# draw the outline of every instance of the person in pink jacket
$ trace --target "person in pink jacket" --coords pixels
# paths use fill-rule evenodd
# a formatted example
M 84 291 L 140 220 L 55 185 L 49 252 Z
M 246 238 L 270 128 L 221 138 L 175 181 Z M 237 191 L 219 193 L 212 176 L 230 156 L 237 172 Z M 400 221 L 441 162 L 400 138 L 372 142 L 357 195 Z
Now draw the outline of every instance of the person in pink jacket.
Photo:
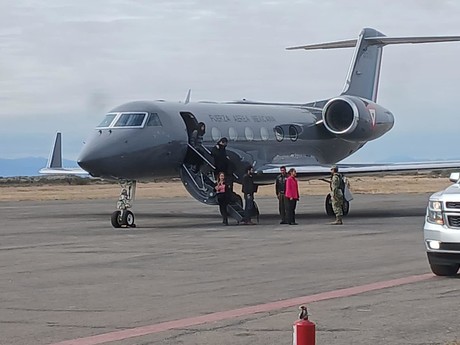
M 297 202 L 299 199 L 299 194 L 298 183 L 296 177 L 296 170 L 292 167 L 288 172 L 289 177 L 286 180 L 285 194 L 286 202 L 286 211 L 289 225 L 299 225 L 295 221 L 295 211 Z

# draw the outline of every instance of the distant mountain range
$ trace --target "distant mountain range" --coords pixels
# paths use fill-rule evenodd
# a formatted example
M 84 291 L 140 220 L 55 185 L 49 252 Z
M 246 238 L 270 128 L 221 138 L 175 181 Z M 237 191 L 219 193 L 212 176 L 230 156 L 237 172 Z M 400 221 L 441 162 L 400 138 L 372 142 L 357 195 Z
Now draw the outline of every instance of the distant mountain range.
M 47 162 L 47 158 L 37 157 L 26 157 L 28 158 L 10 159 L 4 159 L 0 158 L 0 177 L 28 176 L 36 176 L 40 175 L 39 172 L 40 169 L 46 166 Z M 63 162 L 64 167 L 78 167 L 75 161 L 67 160 L 64 159 Z

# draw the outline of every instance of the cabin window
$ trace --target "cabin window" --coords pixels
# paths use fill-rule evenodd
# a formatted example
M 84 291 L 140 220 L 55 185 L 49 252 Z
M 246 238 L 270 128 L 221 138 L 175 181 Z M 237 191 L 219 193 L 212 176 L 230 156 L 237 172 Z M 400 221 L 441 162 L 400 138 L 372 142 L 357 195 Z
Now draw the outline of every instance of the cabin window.
M 229 136 L 230 140 L 235 141 L 238 139 L 238 134 L 235 128 L 231 127 L 229 129 Z
M 289 136 L 291 141 L 296 141 L 298 138 L 298 133 L 297 129 L 294 125 L 290 125 L 289 128 Z
M 159 117 L 157 113 L 150 113 L 149 117 L 147 121 L 146 126 L 162 126 L 162 124 Z
M 253 130 L 249 127 L 245 127 L 245 136 L 248 141 L 250 141 L 254 140 L 254 134 Z
M 276 126 L 274 129 L 275 137 L 278 142 L 281 142 L 284 138 L 284 132 L 282 128 L 280 126 Z
M 268 140 L 269 138 L 269 132 L 267 128 L 263 127 L 261 127 L 260 130 L 261 139 L 264 141 Z
M 142 127 L 144 120 L 146 116 L 146 113 L 122 113 L 120 117 L 118 119 L 114 126 L 117 127 Z
M 107 114 L 104 119 L 97 127 L 109 127 L 112 122 L 116 116 L 118 114 Z
M 217 140 L 221 139 L 221 132 L 218 128 L 214 127 L 213 127 L 211 131 L 211 135 L 213 140 L 215 141 L 219 141 Z

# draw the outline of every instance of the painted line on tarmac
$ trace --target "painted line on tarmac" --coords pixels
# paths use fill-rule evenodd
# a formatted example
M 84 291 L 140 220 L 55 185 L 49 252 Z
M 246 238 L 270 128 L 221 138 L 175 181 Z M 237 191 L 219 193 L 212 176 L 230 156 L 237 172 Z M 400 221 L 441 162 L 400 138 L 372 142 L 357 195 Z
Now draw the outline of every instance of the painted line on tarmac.
M 258 313 L 271 311 L 330 299 L 346 297 L 372 291 L 423 281 L 434 278 L 433 274 L 429 273 L 427 274 L 410 276 L 402 278 L 379 282 L 364 285 L 341 289 L 290 299 L 225 311 L 212 313 L 205 315 L 158 323 L 156 324 L 116 331 L 103 334 L 59 342 L 50 345 L 95 345 L 158 333 L 174 329 L 181 329 L 193 326 L 251 315 Z

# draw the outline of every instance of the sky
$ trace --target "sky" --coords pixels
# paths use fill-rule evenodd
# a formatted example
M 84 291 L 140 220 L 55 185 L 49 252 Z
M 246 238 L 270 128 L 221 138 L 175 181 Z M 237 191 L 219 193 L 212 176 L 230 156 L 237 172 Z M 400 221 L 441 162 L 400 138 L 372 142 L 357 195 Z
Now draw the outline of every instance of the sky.
M 188 89 L 192 89 L 192 101 L 206 100 L 227 101 L 245 98 L 251 100 L 301 103 L 334 97 L 342 91 L 353 49 L 306 51 L 286 51 L 285 47 L 314 43 L 356 38 L 363 27 L 373 27 L 388 36 L 460 35 L 460 0 L 435 0 L 378 1 L 370 0 L 316 0 L 176 0 L 1 0 L 0 8 L 0 158 L 47 157 L 57 131 L 62 131 L 64 157 L 75 160 L 84 140 L 110 109 L 127 101 L 163 99 L 169 101 L 184 101 Z M 460 42 L 388 46 L 384 48 L 378 102 L 395 114 L 395 127 L 383 137 L 369 143 L 350 159 L 357 162 L 387 161 L 404 157 L 415 159 L 460 159 L 455 143 L 458 137 L 457 120 L 459 113 L 457 101 L 460 90 Z

